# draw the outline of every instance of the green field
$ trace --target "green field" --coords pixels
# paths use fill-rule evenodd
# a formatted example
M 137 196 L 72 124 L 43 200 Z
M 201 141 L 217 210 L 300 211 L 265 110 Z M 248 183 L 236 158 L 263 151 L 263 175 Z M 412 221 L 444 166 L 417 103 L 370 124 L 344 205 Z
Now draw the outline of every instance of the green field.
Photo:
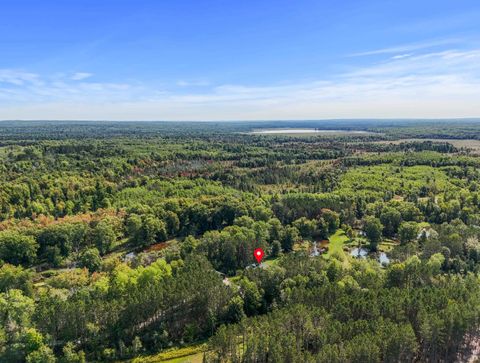
M 130 363 L 157 363 L 161 362 L 176 363 L 201 363 L 203 360 L 203 356 L 206 349 L 205 343 L 196 345 L 168 350 L 161 353 L 152 355 L 148 355 L 136 358 L 130 361 Z
M 345 243 L 349 241 L 349 239 L 345 234 L 344 230 L 339 229 L 334 234 L 329 237 L 329 240 L 328 251 L 325 256 L 328 258 L 331 256 L 340 256 L 341 260 L 345 260 L 346 256 L 344 249 Z

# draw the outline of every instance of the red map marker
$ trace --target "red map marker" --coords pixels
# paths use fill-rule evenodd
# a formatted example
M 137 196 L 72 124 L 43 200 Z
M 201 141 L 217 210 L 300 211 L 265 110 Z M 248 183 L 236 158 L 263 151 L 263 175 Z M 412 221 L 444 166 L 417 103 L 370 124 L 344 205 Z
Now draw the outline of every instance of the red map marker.
M 260 248 L 258 248 L 254 250 L 254 256 L 256 259 L 259 264 L 263 258 L 264 254 L 264 251 Z

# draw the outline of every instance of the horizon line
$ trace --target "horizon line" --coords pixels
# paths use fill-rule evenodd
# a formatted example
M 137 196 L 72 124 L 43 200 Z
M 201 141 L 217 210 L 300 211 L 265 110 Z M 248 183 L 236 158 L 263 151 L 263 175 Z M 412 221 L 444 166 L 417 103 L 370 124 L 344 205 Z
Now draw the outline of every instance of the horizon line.
M 190 122 L 217 123 L 233 123 L 242 122 L 246 123 L 265 122 L 310 122 L 333 121 L 398 121 L 475 121 L 480 121 L 480 116 L 473 117 L 433 117 L 429 118 L 427 117 L 389 118 L 364 118 L 366 117 L 358 118 L 330 118 L 308 119 L 269 119 L 247 120 L 236 119 L 234 120 L 168 120 L 126 120 L 104 119 L 98 119 L 94 120 L 90 119 L 1 119 L 0 123 L 7 122 L 116 122 L 120 123 L 137 122 L 163 122 L 167 123 Z

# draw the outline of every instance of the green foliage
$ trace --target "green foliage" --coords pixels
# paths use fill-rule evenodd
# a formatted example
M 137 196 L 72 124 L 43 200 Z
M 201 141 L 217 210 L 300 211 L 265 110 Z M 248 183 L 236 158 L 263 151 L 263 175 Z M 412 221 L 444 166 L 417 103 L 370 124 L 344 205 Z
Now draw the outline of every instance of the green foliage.
M 400 226 L 398 232 L 400 242 L 404 244 L 412 241 L 416 239 L 419 232 L 419 228 L 417 223 L 415 222 L 403 222 Z
M 240 285 L 243 297 L 243 310 L 245 311 L 246 315 L 250 316 L 258 314 L 262 304 L 262 295 L 258 287 L 254 282 L 245 278 L 240 281 Z
M 114 229 L 108 221 L 101 221 L 96 224 L 90 232 L 88 237 L 91 243 L 99 250 L 102 255 L 110 251 L 116 239 L 116 235 Z
M 0 292 L 6 292 L 12 289 L 20 290 L 26 295 L 31 295 L 33 291 L 33 287 L 32 280 L 33 275 L 30 271 L 26 270 L 19 266 L 15 266 L 7 264 L 0 267 Z
M 321 218 L 326 222 L 328 233 L 331 234 L 335 233 L 337 229 L 338 229 L 340 225 L 340 221 L 338 213 L 332 211 L 328 209 L 323 209 L 321 214 Z
M 280 242 L 276 240 L 272 242 L 272 244 L 270 256 L 274 258 L 279 257 L 281 254 L 282 250 L 282 246 Z
M 64 223 L 60 224 L 54 224 L 40 231 L 37 239 L 40 246 L 40 254 L 44 255 L 53 263 L 59 255 L 66 257 L 73 251 L 77 251 L 83 246 L 86 230 L 86 226 L 82 223 Z
M 237 323 L 241 321 L 245 316 L 244 307 L 244 299 L 240 296 L 234 296 L 229 302 L 227 306 L 226 316 L 225 317 L 225 321 L 229 323 Z
M 157 359 L 179 358 L 191 351 L 197 360 L 203 359 L 197 348 L 179 348 L 182 344 L 210 340 L 204 361 L 344 362 L 451 361 L 468 359 L 465 347 L 479 327 L 480 219 L 480 163 L 476 155 L 462 146 L 464 136 L 478 138 L 478 124 L 426 123 L 423 128 L 409 123 L 387 126 L 365 120 L 345 128 L 381 133 L 308 136 L 265 136 L 248 134 L 252 124 L 144 123 L 1 123 L 0 130 L 0 362 L 49 362 L 122 361 L 139 356 L 136 361 L 149 361 L 148 354 L 171 348 Z M 391 263 L 380 266 L 377 252 L 358 260 L 350 256 L 351 249 L 364 244 L 363 228 L 372 250 L 386 252 Z M 264 248 L 268 258 L 260 265 L 254 260 L 253 249 Z M 395 140 L 399 137 L 447 137 L 451 140 Z M 322 257 L 311 253 L 315 241 Z M 278 123 L 256 125 L 278 128 Z
M 101 266 L 102 262 L 99 251 L 97 248 L 90 248 L 86 250 L 85 250 L 80 257 L 80 258 L 79 262 L 81 267 L 83 267 L 87 268 L 90 272 L 94 272 L 99 270 Z
M 378 245 L 381 240 L 382 234 L 383 225 L 381 223 L 379 219 L 372 216 L 367 216 L 364 221 L 364 230 L 367 237 L 370 243 L 370 250 L 376 251 Z
M 293 250 L 293 248 L 294 244 L 300 240 L 300 236 L 297 228 L 293 227 L 287 227 L 285 230 L 284 236 L 281 242 L 282 247 L 285 252 L 289 252 Z
M 301 217 L 293 222 L 291 226 L 295 227 L 303 238 L 310 238 L 316 234 L 317 228 L 317 224 L 314 220 L 310 220 L 304 217 Z
M 134 214 L 127 219 L 127 228 L 128 234 L 132 243 L 138 246 L 145 247 L 153 244 L 157 242 L 165 241 L 167 237 L 166 224 L 153 215 L 147 214 L 141 216 Z
M 398 231 L 399 226 L 402 221 L 401 213 L 397 210 L 391 207 L 384 207 L 380 214 L 380 221 L 383 226 L 383 234 L 388 237 L 393 237 Z
M 27 355 L 26 360 L 27 363 L 55 363 L 56 359 L 54 355 L 52 350 L 49 347 L 45 346 L 41 346 L 40 348 L 34 351 Z
M 32 318 L 34 310 L 34 302 L 31 298 L 24 296 L 20 290 L 11 289 L 8 292 L 0 294 L 0 325 L 2 328 L 3 338 L 0 342 L 0 360 L 7 362 L 15 362 L 19 361 L 52 363 L 56 361 L 52 351 L 45 343 L 44 338 L 41 333 L 32 327 Z
M 198 249 L 201 252 L 205 253 L 208 258 L 217 270 L 230 274 L 234 274 L 237 269 L 245 267 L 255 262 L 253 253 L 256 248 L 261 248 L 266 249 L 268 238 L 268 225 L 263 222 L 255 222 L 251 228 L 238 226 L 237 225 L 228 227 L 219 232 L 213 231 L 205 233 L 201 240 Z
M 85 363 L 86 361 L 85 355 L 83 351 L 76 352 L 75 349 L 74 345 L 72 342 L 68 342 L 63 348 L 63 356 L 61 360 L 62 363 Z
M 22 264 L 27 265 L 31 264 L 35 261 L 38 245 L 33 237 L 21 234 L 21 233 L 13 231 L 2 231 L 0 234 L 0 259 L 6 262 L 16 265 Z
M 277 361 L 303 362 L 308 356 L 318 361 L 340 362 L 347 361 L 410 361 L 418 358 L 422 360 L 448 360 L 458 354 L 445 347 L 446 341 L 431 330 L 441 331 L 451 324 L 451 319 L 469 324 L 475 322 L 474 313 L 465 310 L 451 309 L 451 305 L 462 306 L 466 302 L 472 309 L 479 296 L 478 278 L 471 276 L 466 279 L 451 276 L 441 280 L 437 279 L 442 258 L 436 255 L 432 260 L 423 262 L 415 257 L 400 265 L 394 264 L 385 271 L 380 269 L 372 270 L 368 261 L 359 261 L 350 267 L 339 265 L 333 260 L 327 263 L 339 271 L 316 284 L 316 270 L 309 270 L 315 262 L 307 259 L 301 259 L 306 271 L 301 280 L 295 271 L 288 271 L 282 286 L 281 296 L 288 297 L 281 307 L 264 316 L 250 318 L 239 324 L 219 329 L 210 342 L 212 352 L 207 357 L 207 361 L 214 361 L 220 357 L 235 357 L 239 360 L 262 359 L 275 353 Z M 391 288 L 392 277 L 400 269 L 402 273 L 399 282 L 405 289 Z M 463 345 L 461 332 L 455 340 L 448 343 L 457 352 Z M 378 278 L 367 280 L 360 270 Z M 420 314 L 408 315 L 413 307 L 420 310 Z M 437 315 L 432 327 L 431 313 Z M 449 305 L 440 303 L 445 298 L 449 299 Z M 338 283 L 348 278 L 352 283 Z M 460 298 L 459 291 L 468 295 Z

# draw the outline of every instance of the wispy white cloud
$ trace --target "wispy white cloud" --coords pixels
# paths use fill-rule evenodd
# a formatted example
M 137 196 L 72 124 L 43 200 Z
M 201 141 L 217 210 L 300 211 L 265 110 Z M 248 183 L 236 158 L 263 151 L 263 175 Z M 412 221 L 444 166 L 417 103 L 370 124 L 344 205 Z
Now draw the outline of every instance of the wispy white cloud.
M 21 86 L 25 84 L 37 84 L 40 82 L 40 78 L 37 74 L 20 70 L 14 69 L 0 69 L 0 84 L 3 83 L 9 84 L 17 86 Z
M 93 76 L 93 74 L 92 73 L 84 72 L 75 72 L 71 77 L 71 79 L 77 81 L 84 80 Z
M 211 85 L 211 83 L 205 80 L 179 80 L 177 83 L 178 86 L 183 87 L 203 87 Z
M 409 57 L 413 55 L 413 53 L 408 53 L 404 54 L 399 54 L 392 57 L 390 58 L 394 60 L 399 59 L 405 58 Z
M 92 82 L 87 80 L 92 75 L 89 73 L 76 73 L 72 75 L 58 74 L 51 76 L 42 76 L 38 74 L 10 69 L 0 69 L 0 117 L 4 106 L 19 104 L 23 107 L 28 107 L 29 104 L 59 102 L 103 102 L 112 100 L 117 101 L 130 101 L 138 96 L 143 90 L 142 86 L 125 83 L 103 82 Z
M 400 53 L 404 53 L 441 46 L 452 45 L 464 42 L 460 39 L 456 39 L 450 38 L 452 39 L 431 40 L 433 41 L 418 42 L 389 47 L 386 47 L 378 49 L 351 54 L 352 57 L 361 56 L 380 55 L 387 54 Z
M 0 71 L 0 79 L 10 80 L 0 85 L 0 119 L 46 119 L 182 120 L 299 119 L 374 117 L 480 117 L 480 49 L 461 50 L 450 49 L 416 55 L 410 54 L 400 57 L 386 57 L 383 61 L 316 81 L 264 86 L 232 85 L 209 86 L 186 93 L 181 93 L 128 83 L 103 83 L 65 79 L 50 81 L 45 77 Z

